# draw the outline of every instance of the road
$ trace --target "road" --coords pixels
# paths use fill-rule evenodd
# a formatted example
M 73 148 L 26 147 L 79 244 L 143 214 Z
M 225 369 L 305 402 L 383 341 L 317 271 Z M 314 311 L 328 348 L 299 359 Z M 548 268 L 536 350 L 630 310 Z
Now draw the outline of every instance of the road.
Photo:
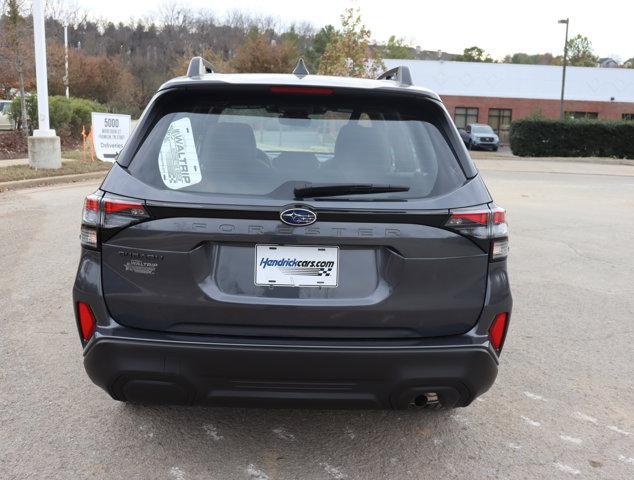
M 468 408 L 439 412 L 337 411 L 159 407 L 128 406 L 114 401 L 89 381 L 83 370 L 81 352 L 72 314 L 71 289 L 79 252 L 78 232 L 82 198 L 97 186 L 88 183 L 0 193 L 0 478 L 7 479 L 248 479 L 521 479 L 634 479 L 634 177 L 627 175 L 634 167 L 610 166 L 590 174 L 541 172 L 517 162 L 513 168 L 490 164 L 482 170 L 497 201 L 508 209 L 512 246 L 509 264 L 515 302 L 514 314 L 496 385 Z

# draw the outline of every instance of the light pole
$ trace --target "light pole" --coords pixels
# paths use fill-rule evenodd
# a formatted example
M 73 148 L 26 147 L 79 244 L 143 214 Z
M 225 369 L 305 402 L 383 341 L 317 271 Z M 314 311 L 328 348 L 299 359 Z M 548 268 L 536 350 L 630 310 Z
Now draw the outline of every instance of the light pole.
M 566 26 L 565 34 L 564 53 L 563 61 L 562 82 L 561 88 L 560 111 L 560 119 L 563 120 L 564 118 L 564 102 L 565 86 L 566 74 L 567 60 L 568 40 L 569 18 L 561 19 L 557 22 L 560 24 L 565 24 Z
M 34 42 L 38 109 L 37 107 L 38 128 L 33 131 L 33 136 L 28 138 L 29 162 L 33 168 L 61 168 L 61 155 L 60 140 L 54 130 L 50 129 L 49 114 L 46 56 L 44 15 L 43 0 L 33 0 L 33 15 Z

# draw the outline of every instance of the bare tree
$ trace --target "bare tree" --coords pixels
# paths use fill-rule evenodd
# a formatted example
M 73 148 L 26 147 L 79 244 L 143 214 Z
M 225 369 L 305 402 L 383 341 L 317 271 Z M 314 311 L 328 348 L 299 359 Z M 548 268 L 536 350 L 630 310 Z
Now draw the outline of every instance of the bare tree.
M 75 26 L 87 20 L 88 16 L 87 12 L 80 6 L 76 0 L 47 0 L 45 7 L 45 16 L 58 21 L 62 25 L 70 25 Z
M 308 23 L 284 24 L 277 18 L 257 16 L 243 11 L 233 10 L 222 16 L 209 9 L 193 10 L 185 5 L 183 0 L 160 0 L 156 11 L 153 15 L 125 23 L 90 17 L 85 14 L 80 0 L 47 0 L 46 34 L 49 75 L 49 90 L 52 95 L 64 93 L 63 81 L 65 54 L 63 46 L 63 26 L 69 23 L 69 81 L 72 93 L 107 103 L 109 107 L 138 115 L 160 84 L 172 76 L 183 74 L 192 56 L 204 54 L 219 72 L 241 71 L 290 71 L 301 54 L 315 67 L 324 50 L 313 47 L 316 40 L 314 28 Z M 22 68 L 24 89 L 27 93 L 34 85 L 32 34 L 29 0 L 0 0 L 5 13 L 10 3 L 18 6 L 19 15 L 13 18 L 23 31 L 23 35 L 9 35 L 10 28 L 7 18 L 0 13 L 0 90 L 4 87 L 7 94 L 19 84 L 16 66 L 16 52 L 22 54 L 17 65 Z M 105 73 L 105 81 L 94 74 L 111 67 L 121 74 L 115 82 L 113 74 Z

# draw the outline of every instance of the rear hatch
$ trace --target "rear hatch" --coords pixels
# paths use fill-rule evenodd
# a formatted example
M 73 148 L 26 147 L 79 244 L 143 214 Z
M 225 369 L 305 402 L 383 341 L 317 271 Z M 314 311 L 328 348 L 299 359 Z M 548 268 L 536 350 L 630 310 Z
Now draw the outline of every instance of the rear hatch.
M 456 156 L 455 133 L 441 105 L 429 99 L 312 88 L 307 91 L 263 87 L 258 91 L 224 93 L 173 93 L 160 96 L 153 107 L 156 115 L 146 115 L 145 136 L 126 169 L 116 164 L 102 187 L 108 197 L 117 194 L 141 203 L 144 214 L 105 229 L 101 236 L 103 289 L 107 306 L 115 321 L 131 327 L 172 332 L 230 336 L 363 339 L 403 339 L 460 334 L 472 328 L 484 306 L 489 250 L 480 243 L 445 226 L 453 209 L 485 204 L 491 200 L 479 177 L 468 178 Z

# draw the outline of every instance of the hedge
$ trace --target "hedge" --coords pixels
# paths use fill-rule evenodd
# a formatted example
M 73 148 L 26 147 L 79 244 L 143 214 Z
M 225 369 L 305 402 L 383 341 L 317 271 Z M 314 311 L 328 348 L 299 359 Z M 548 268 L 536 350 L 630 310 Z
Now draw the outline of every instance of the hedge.
M 531 119 L 521 119 L 512 123 L 510 130 L 510 148 L 515 155 L 533 157 L 587 157 L 592 156 L 634 159 L 634 121 L 565 120 Z
M 88 131 L 91 126 L 91 112 L 103 112 L 107 111 L 106 106 L 98 102 L 76 97 L 67 98 L 64 96 L 49 96 L 49 108 L 50 124 L 51 128 L 55 129 L 59 135 L 65 136 L 80 137 L 82 126 Z M 37 99 L 36 95 L 31 95 L 26 98 L 27 108 L 27 116 L 29 120 L 29 126 L 31 130 L 35 129 L 37 125 Z M 13 121 L 18 123 L 21 117 L 21 107 L 19 98 L 15 98 L 12 103 L 10 115 Z

